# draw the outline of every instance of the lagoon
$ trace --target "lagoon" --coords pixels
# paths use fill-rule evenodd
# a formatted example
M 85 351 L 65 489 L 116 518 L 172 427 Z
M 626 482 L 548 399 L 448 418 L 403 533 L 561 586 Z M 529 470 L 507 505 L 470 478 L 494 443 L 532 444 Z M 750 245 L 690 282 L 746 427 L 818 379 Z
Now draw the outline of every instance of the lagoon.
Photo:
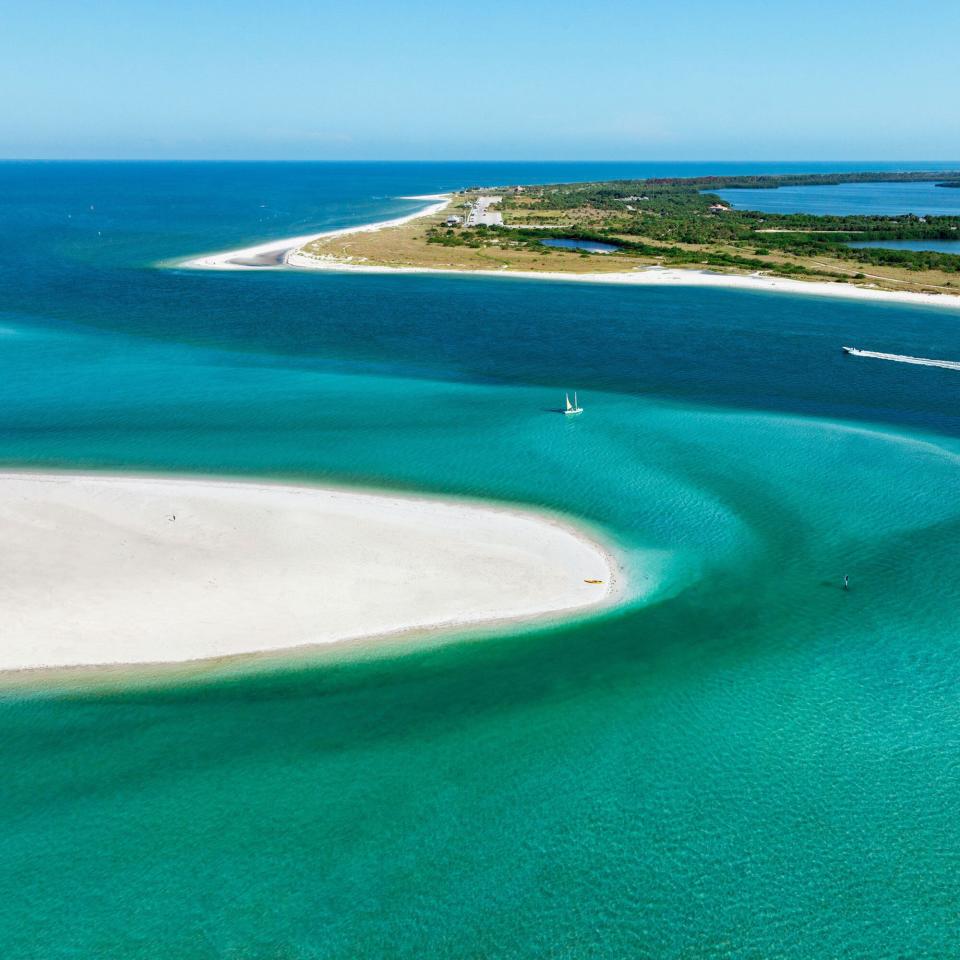
M 596 253 L 603 254 L 617 251 L 620 248 L 612 244 L 594 241 L 566 239 L 555 239 L 551 238 L 540 241 L 542 245 L 555 248 L 578 250 L 589 253 Z
M 730 189 L 714 191 L 726 202 L 738 209 L 783 214 L 802 213 L 816 215 L 874 215 L 893 216 L 905 214 L 960 216 L 960 189 L 939 187 L 934 182 L 880 183 L 846 183 L 822 186 L 786 186 L 773 189 Z
M 960 255 L 960 240 L 949 240 L 926 239 L 922 240 L 893 240 L 850 242 L 848 246 L 861 249 L 880 248 L 895 250 L 928 251 Z

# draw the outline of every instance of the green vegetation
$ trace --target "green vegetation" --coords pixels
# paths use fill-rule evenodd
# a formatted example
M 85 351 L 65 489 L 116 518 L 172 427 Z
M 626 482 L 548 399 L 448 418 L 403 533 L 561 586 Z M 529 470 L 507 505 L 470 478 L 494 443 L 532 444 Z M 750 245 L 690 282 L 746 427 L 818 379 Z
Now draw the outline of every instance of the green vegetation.
M 737 267 L 753 270 L 768 268 L 769 264 L 748 255 L 685 249 L 674 245 L 655 245 L 607 231 L 566 228 L 550 231 L 527 229 L 520 227 L 489 227 L 481 225 L 473 228 L 442 230 L 434 227 L 427 234 L 427 243 L 476 248 L 494 245 L 503 248 L 525 248 L 541 253 L 550 252 L 550 248 L 542 246 L 543 239 L 556 238 L 615 243 L 619 253 L 641 257 L 662 259 L 672 264 Z M 799 264 L 785 264 L 784 273 L 803 274 L 811 272 Z M 607 254 L 593 254 L 587 251 L 576 251 L 581 257 L 603 257 Z
M 892 250 L 887 247 L 853 248 L 848 244 L 859 241 L 960 239 L 960 216 L 853 216 L 767 213 L 730 207 L 714 192 L 721 188 L 880 181 L 960 183 L 960 171 L 676 179 L 473 189 L 460 191 L 445 209 L 395 228 L 318 239 L 306 247 L 306 253 L 348 263 L 408 269 L 549 272 L 577 274 L 625 274 L 658 266 L 741 274 L 753 273 L 856 285 L 886 291 L 957 295 L 960 290 L 960 255 L 929 251 Z M 447 224 L 449 217 L 465 217 L 479 196 L 502 195 L 501 208 L 506 226 Z M 615 249 L 606 253 L 547 247 L 541 242 L 550 238 L 611 244 Z
M 960 239 L 960 216 L 820 216 L 809 214 L 776 214 L 731 208 L 710 190 L 740 188 L 775 188 L 787 185 L 820 185 L 855 182 L 933 182 L 943 186 L 960 186 L 960 171 L 921 172 L 877 172 L 776 176 L 711 177 L 628 180 L 588 184 L 559 184 L 504 191 L 503 212 L 509 227 L 432 228 L 427 241 L 449 246 L 539 248 L 541 239 L 560 238 L 616 243 L 621 254 L 681 265 L 697 264 L 754 270 L 763 269 L 784 274 L 838 275 L 817 265 L 823 260 L 846 262 L 852 279 L 867 279 L 862 265 L 894 267 L 916 272 L 960 273 L 960 255 L 935 252 L 848 247 L 849 242 L 915 239 Z

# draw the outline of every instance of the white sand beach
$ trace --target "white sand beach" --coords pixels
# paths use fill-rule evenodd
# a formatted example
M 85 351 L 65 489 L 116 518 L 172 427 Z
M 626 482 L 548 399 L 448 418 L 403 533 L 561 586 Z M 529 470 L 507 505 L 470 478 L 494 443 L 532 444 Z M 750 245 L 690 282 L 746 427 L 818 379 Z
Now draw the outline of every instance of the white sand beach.
M 207 479 L 0 473 L 0 607 L 3 623 L 0 671 L 77 665 L 173 662 L 282 649 L 413 630 L 526 618 L 610 603 L 617 591 L 617 564 L 604 548 L 569 525 L 532 511 L 388 494 Z
M 401 197 L 407 200 L 435 200 L 431 206 L 401 218 L 269 242 L 256 246 L 203 256 L 178 264 L 182 267 L 223 270 L 285 267 L 303 269 L 372 274 L 418 274 L 488 276 L 528 279 L 651 286 L 690 286 L 772 291 L 860 300 L 938 306 L 960 310 L 960 295 L 874 289 L 867 286 L 825 281 L 809 281 L 778 277 L 759 272 L 747 275 L 722 273 L 706 270 L 640 266 L 628 272 L 579 273 L 551 271 L 432 269 L 424 267 L 393 267 L 354 263 L 329 255 L 314 256 L 305 252 L 304 247 L 316 239 L 376 231 L 400 225 L 440 211 L 450 204 L 451 196 L 442 194 Z
M 439 212 L 449 204 L 450 198 L 446 195 L 438 194 L 397 198 L 408 200 L 430 200 L 435 201 L 429 206 L 410 214 L 389 220 L 295 237 L 276 240 L 245 248 L 207 255 L 177 264 L 176 266 L 195 269 L 220 270 L 253 269 L 279 266 L 286 263 L 287 255 L 313 241 L 318 239 L 358 233 L 374 232 L 390 227 L 400 226 L 413 220 Z
M 691 286 L 774 291 L 798 294 L 923 305 L 931 305 L 960 309 L 960 296 L 953 294 L 939 294 L 873 289 L 850 284 L 821 281 L 804 281 L 761 274 L 740 275 L 690 269 L 655 267 L 639 267 L 630 272 L 576 273 L 552 271 L 484 270 L 432 270 L 428 268 L 375 266 L 351 263 L 329 257 L 314 257 L 298 248 L 288 253 L 284 264 L 291 268 L 365 273 L 410 274 L 423 273 L 482 276 L 646 286 Z

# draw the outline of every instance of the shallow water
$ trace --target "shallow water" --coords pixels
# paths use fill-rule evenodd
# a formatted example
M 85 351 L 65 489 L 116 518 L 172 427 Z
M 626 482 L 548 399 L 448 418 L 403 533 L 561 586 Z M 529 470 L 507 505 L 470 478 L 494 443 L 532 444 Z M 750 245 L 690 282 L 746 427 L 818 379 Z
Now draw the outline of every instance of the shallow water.
M 625 611 L 573 625 L 372 651 L 363 649 L 200 674 L 9 688 L 0 701 L 5 790 L 0 791 L 0 935 L 5 957 L 595 957 L 950 956 L 958 939 L 960 664 L 960 421 L 957 372 L 844 357 L 840 344 L 918 356 L 960 356 L 960 330 L 950 310 L 714 289 L 619 287 L 482 278 L 156 270 L 156 260 L 410 210 L 415 204 L 388 198 L 479 181 L 598 178 L 597 168 L 500 170 L 358 164 L 345 170 L 235 165 L 21 169 L 0 193 L 0 461 L 11 465 L 209 472 L 343 482 L 488 497 L 551 507 L 592 523 L 618 545 L 630 564 L 635 601 Z M 568 420 L 556 413 L 566 389 L 577 389 L 585 414 Z

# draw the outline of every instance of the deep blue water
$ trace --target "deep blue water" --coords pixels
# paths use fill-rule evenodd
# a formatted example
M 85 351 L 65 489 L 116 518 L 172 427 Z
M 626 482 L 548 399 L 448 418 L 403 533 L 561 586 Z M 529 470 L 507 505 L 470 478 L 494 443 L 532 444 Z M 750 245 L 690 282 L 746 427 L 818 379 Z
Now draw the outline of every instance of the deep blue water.
M 634 287 L 455 276 L 375 276 L 297 271 L 201 272 L 157 266 L 193 254 L 405 213 L 418 204 L 397 197 L 468 185 L 700 173 L 863 169 L 861 164 L 0 164 L 0 464 L 242 474 L 467 494 L 550 507 L 597 525 L 622 552 L 636 583 L 636 603 L 610 617 L 525 633 L 272 664 L 258 672 L 228 666 L 178 680 L 139 677 L 107 686 L 5 687 L 0 696 L 0 942 L 4 958 L 243 958 L 688 957 L 952 957 L 959 937 L 960 679 L 960 409 L 956 371 L 843 356 L 841 344 L 912 356 L 960 358 L 960 312 L 942 308 L 699 288 Z M 584 415 L 565 419 L 552 413 L 566 389 L 578 389 Z
M 930 251 L 960 255 L 960 240 L 947 240 L 927 239 L 925 240 L 893 240 L 854 242 L 848 245 L 854 248 L 881 248 L 897 250 Z
M 824 186 L 786 186 L 773 189 L 735 189 L 715 191 L 727 202 L 738 209 L 784 214 L 803 213 L 818 215 L 836 214 L 841 215 L 960 215 L 960 190 L 922 183 L 848 183 Z M 930 169 L 957 168 L 960 164 L 929 165 Z M 921 169 L 923 165 L 912 166 L 902 165 L 899 169 Z M 885 169 L 876 166 L 870 169 Z
M 133 337 L 227 350 L 256 362 L 371 370 L 434 378 L 497 382 L 584 383 L 603 389 L 804 412 L 822 411 L 832 375 L 814 359 L 838 341 L 876 344 L 878 350 L 916 354 L 935 347 L 950 356 L 955 326 L 950 313 L 804 297 L 686 289 L 640 289 L 455 277 L 366 277 L 260 272 L 223 274 L 159 268 L 154 265 L 191 254 L 409 212 L 419 205 L 396 196 L 431 192 L 476 182 L 689 174 L 725 170 L 770 172 L 817 169 L 816 164 L 193 164 L 1 163 L 0 168 L 0 324 L 23 323 L 38 328 L 106 330 Z M 883 369 L 864 376 L 852 404 L 843 393 L 831 397 L 845 414 L 916 421 L 918 414 L 891 385 L 902 372 Z M 930 395 L 935 410 L 952 418 L 953 406 Z M 584 312 L 596 318 L 589 330 L 578 322 Z M 563 337 L 543 333 L 568 324 Z M 819 165 L 825 170 L 863 164 Z M 721 358 L 733 352 L 736 368 Z

